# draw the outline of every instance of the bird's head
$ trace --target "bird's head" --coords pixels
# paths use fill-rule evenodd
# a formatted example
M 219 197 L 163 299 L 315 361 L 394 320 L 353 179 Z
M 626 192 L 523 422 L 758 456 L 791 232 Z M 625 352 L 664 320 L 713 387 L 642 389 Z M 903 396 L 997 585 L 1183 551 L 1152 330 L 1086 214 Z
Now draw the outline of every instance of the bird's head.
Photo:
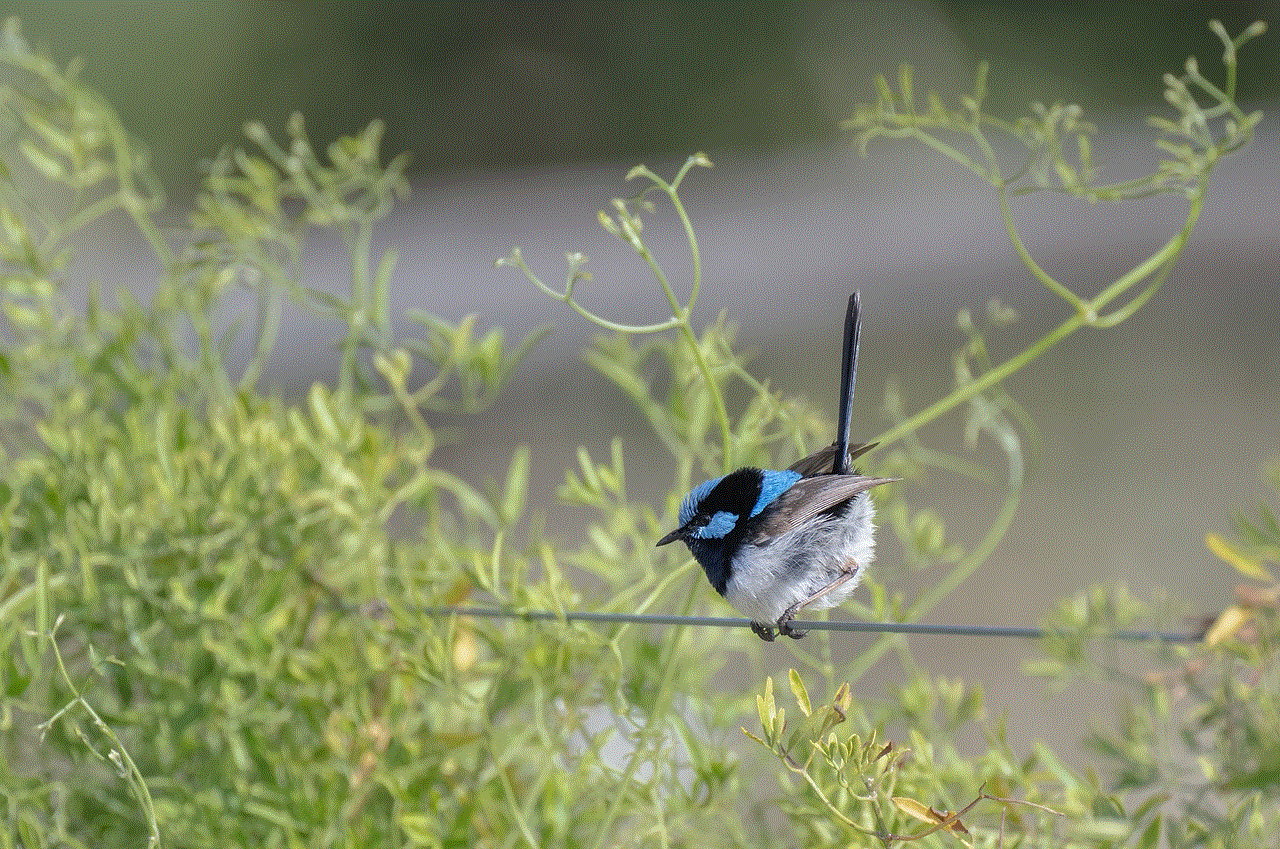
M 747 521 L 757 516 L 801 478 L 799 473 L 792 471 L 774 471 L 748 467 L 698 485 L 684 498 L 679 513 L 679 526 L 657 542 L 658 547 L 682 539 L 696 554 L 697 544 L 727 539 Z

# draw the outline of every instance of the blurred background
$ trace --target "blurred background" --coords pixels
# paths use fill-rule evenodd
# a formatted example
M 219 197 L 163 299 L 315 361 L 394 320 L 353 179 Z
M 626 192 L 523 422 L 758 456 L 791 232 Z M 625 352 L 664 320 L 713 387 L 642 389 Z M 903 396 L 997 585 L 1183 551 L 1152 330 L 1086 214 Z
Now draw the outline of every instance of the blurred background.
M 876 143 L 864 160 L 837 127 L 856 103 L 874 101 L 873 75 L 912 63 L 919 91 L 968 92 L 979 59 L 991 60 L 989 112 L 1016 118 L 1032 102 L 1077 101 L 1100 127 L 1093 148 L 1107 181 L 1137 177 L 1159 162 L 1144 116 L 1167 113 L 1160 76 L 1195 54 L 1211 79 L 1221 79 L 1221 46 L 1205 24 L 1218 17 L 1233 35 L 1260 18 L 1273 32 L 1243 48 L 1240 100 L 1273 116 L 1280 105 L 1280 3 L 370 3 L 9 3 L 30 41 L 62 62 L 82 56 L 85 80 L 104 94 L 151 152 L 179 221 L 198 186 L 201 161 L 242 140 L 243 122 L 262 119 L 278 138 L 290 113 L 302 111 L 317 146 L 383 118 L 386 155 L 410 151 L 414 194 L 380 233 L 380 247 L 398 250 L 397 311 L 414 306 L 454 320 L 472 311 L 516 335 L 551 321 L 558 329 L 517 373 L 516 385 L 440 460 L 473 480 L 502 471 L 515 443 L 533 445 L 536 502 L 547 506 L 552 534 L 573 540 L 580 518 L 552 498 L 579 443 L 600 456 L 616 433 L 625 439 L 633 497 L 665 499 L 668 473 L 639 419 L 578 357 L 593 329 L 510 270 L 491 267 L 516 244 L 549 284 L 562 278 L 564 251 L 583 250 L 596 280 L 579 291 L 593 309 L 626 322 L 661 321 L 663 300 L 641 263 L 599 229 L 595 211 L 634 189 L 621 178 L 638 161 L 670 177 L 689 154 L 705 150 L 717 167 L 692 172 L 681 195 L 699 233 L 705 276 L 699 311 L 704 321 L 727 309 L 760 374 L 782 390 L 811 397 L 835 414 L 840 320 L 848 291 L 862 289 L 865 318 L 854 438 L 870 438 L 885 427 L 878 411 L 887 379 L 897 380 L 913 413 L 948 391 L 958 309 L 981 315 L 991 296 L 1017 307 L 1022 320 L 987 340 L 1000 362 L 1066 318 L 1070 309 L 1037 285 L 1013 255 L 988 186 L 911 144 Z M 1264 499 L 1261 469 L 1280 454 L 1280 370 L 1277 221 L 1280 139 L 1269 117 L 1252 147 L 1220 165 L 1202 220 L 1175 273 L 1152 301 L 1119 329 L 1082 331 L 1014 377 L 1008 386 L 1040 428 L 1044 448 L 1015 527 L 990 561 L 932 617 L 939 622 L 1026 625 L 1094 581 L 1125 582 L 1142 595 L 1165 593 L 1209 614 L 1229 603 L 1236 576 L 1204 550 L 1205 532 L 1230 533 L 1230 515 Z M 1103 208 L 1035 194 L 1014 207 L 1025 240 L 1040 263 L 1083 296 L 1093 295 L 1174 234 L 1184 221 L 1183 205 L 1168 197 Z M 994 715 L 1049 707 L 1033 726 L 1010 722 L 1010 741 L 1081 734 L 1080 717 L 1111 718 L 1085 693 L 1046 697 L 1015 670 L 1035 648 L 1010 642 L 919 640 L 913 644 L 933 671 L 982 681 Z M 293 321 L 284 328 L 273 379 L 289 393 L 329 374 L 325 327 Z M 145 285 L 155 268 L 111 239 L 85 246 L 75 279 L 115 286 Z M 975 541 L 993 507 L 966 485 L 939 480 L 926 497 L 958 539 Z M 668 209 L 660 205 L 645 234 L 679 287 L 689 266 Z M 339 285 L 344 270 L 338 246 L 319 239 L 308 259 L 313 285 Z M 931 576 L 903 569 L 886 541 L 877 568 L 911 599 Z M 924 435 L 945 449 L 961 446 L 962 419 L 951 415 Z M 864 688 L 901 674 L 887 667 Z M 754 640 L 743 631 L 716 640 Z

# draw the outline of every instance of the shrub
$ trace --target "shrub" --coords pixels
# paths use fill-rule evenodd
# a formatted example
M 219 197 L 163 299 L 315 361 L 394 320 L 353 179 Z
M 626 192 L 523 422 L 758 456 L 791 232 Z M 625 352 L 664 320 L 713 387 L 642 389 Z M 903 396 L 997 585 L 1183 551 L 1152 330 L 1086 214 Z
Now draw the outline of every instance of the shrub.
M 656 562 L 653 543 L 693 478 L 749 462 L 785 463 L 829 435 L 830 424 L 806 403 L 771 391 L 746 370 L 725 317 L 696 329 L 690 317 L 699 286 L 697 240 L 677 190 L 700 155 L 669 181 L 641 166 L 645 191 L 600 220 L 648 262 L 671 305 L 669 321 L 631 328 L 585 312 L 572 297 L 586 259 L 573 255 L 565 290 L 546 289 L 607 330 L 585 355 L 644 415 L 673 461 L 670 494 L 657 507 L 628 493 L 622 441 L 602 460 L 582 451 L 560 495 L 595 512 L 578 546 L 553 544 L 527 517 L 528 452 L 513 448 L 505 481 L 477 487 L 432 463 L 441 435 L 422 411 L 458 415 L 484 408 L 540 333 L 509 346 L 501 332 L 413 313 L 414 335 L 396 337 L 387 305 L 396 256 L 372 256 L 370 233 L 405 190 L 403 159 L 381 162 L 378 123 L 317 153 L 297 117 L 282 147 L 256 124 L 246 129 L 256 151 L 225 149 L 213 162 L 187 230 L 176 239 L 155 224 L 164 199 L 140 152 L 108 105 L 67 71 L 29 50 L 10 21 L 0 53 L 7 121 L 0 186 L 3 274 L 0 638 L 2 642 L 4 846 L 365 846 L 844 845 L 854 841 L 1056 846 L 1261 845 L 1278 830 L 1274 591 L 1259 590 L 1218 620 L 1212 649 L 1148 645 L 1163 670 L 1135 683 L 1122 734 L 1094 740 L 1118 764 L 1119 785 L 1075 774 L 1045 747 L 1019 757 L 983 718 L 981 693 L 959 680 L 912 672 L 886 699 L 855 702 L 848 687 L 893 646 L 912 670 L 907 643 L 887 637 L 837 664 L 822 632 L 793 647 L 792 708 L 780 707 L 770 679 L 759 694 L 721 687 L 716 676 L 742 653 L 711 653 L 687 622 L 655 630 L 634 622 L 586 622 L 566 615 L 587 606 L 600 613 L 693 612 L 709 598 L 692 563 Z M 935 590 L 907 604 L 873 579 L 866 619 L 914 621 L 973 573 L 1014 520 L 1031 426 L 999 382 L 1080 326 L 1116 326 L 1154 293 L 1186 243 L 1216 159 L 1244 145 L 1256 121 L 1233 104 L 1236 46 L 1222 28 L 1229 82 L 1220 90 L 1195 69 L 1166 83 L 1181 120 L 1162 124 L 1169 158 L 1146 181 L 1095 187 L 1084 125 L 1074 107 L 1048 107 L 1013 125 L 981 113 L 982 86 L 954 112 L 935 101 L 917 112 L 909 72 L 850 123 L 863 143 L 882 136 L 916 137 L 993 183 L 1017 253 L 1073 310 L 1060 328 L 1004 364 L 990 363 L 983 338 L 1012 317 L 994 304 L 985 323 L 964 316 L 954 392 L 911 417 L 891 392 L 882 467 L 909 480 L 940 464 L 990 483 L 1002 476 L 923 446 L 914 434 L 926 422 L 967 403 L 966 434 L 993 440 L 1004 462 L 1002 507 L 972 550 L 948 541 L 940 519 L 893 488 L 881 507 L 913 566 L 940 570 Z M 1173 190 L 1188 197 L 1188 222 L 1168 244 L 1091 300 L 1072 294 L 1035 265 L 1007 215 L 1011 194 L 1047 188 L 1098 201 Z M 92 291 L 81 308 L 60 280 L 85 229 L 109 214 L 128 220 L 155 254 L 161 279 L 152 296 Z M 1061 682 L 1081 670 L 1119 675 L 1089 653 L 1111 631 L 1154 620 L 1147 605 L 1098 589 L 1058 612 L 1038 672 Z M 328 321 L 341 356 L 337 379 L 288 401 L 260 386 L 285 311 Z M 669 201 L 688 236 L 695 276 L 684 289 L 672 284 L 640 236 L 652 191 Z M 337 235 L 350 255 L 351 281 L 342 293 L 312 288 L 303 277 L 303 239 L 316 228 Z M 1235 567 L 1264 578 L 1280 537 L 1266 509 L 1239 546 L 1214 541 Z M 749 716 L 761 752 L 777 760 L 782 797 L 768 800 L 736 726 Z M 1026 145 L 1025 165 L 1007 179 L 985 137 L 994 130 Z M 961 756 L 952 735 L 981 725 L 990 746 L 977 757 Z M 510 611 L 552 611 L 551 618 L 488 618 L 455 609 L 479 603 Z M 579 590 L 588 575 L 606 590 L 603 603 Z M 731 383 L 747 395 L 736 413 L 727 400 Z M 970 140 L 976 155 L 943 140 L 949 132 Z M 516 252 L 506 260 L 543 286 Z

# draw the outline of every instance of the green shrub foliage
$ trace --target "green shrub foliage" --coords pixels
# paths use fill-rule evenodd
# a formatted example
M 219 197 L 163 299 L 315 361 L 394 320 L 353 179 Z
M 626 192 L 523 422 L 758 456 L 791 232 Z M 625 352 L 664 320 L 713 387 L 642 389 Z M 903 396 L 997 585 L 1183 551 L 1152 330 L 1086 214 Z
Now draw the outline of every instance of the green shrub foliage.
M 1150 674 L 1135 678 L 1113 662 L 1108 633 L 1158 619 L 1155 609 L 1114 589 L 1095 588 L 1051 615 L 1044 659 L 1029 670 L 1063 686 L 1079 675 L 1115 677 L 1130 689 L 1116 728 L 1091 740 L 1114 771 L 1079 775 L 1046 747 L 1015 754 L 971 683 L 919 669 L 906 639 L 886 635 L 840 657 L 824 632 L 790 647 L 789 698 L 779 699 L 753 638 L 728 632 L 711 652 L 703 628 L 567 621 L 564 611 L 689 613 L 716 610 L 694 564 L 653 544 L 693 479 L 747 463 L 784 464 L 830 438 L 830 422 L 802 400 L 782 396 L 750 375 L 725 317 L 695 328 L 699 248 L 678 187 L 707 157 L 695 156 L 669 181 L 643 166 L 631 172 L 644 191 L 601 215 L 602 226 L 635 249 L 670 302 L 670 319 L 636 328 L 590 313 L 573 298 L 587 258 L 573 254 L 564 290 L 547 287 L 515 251 L 505 261 L 604 330 L 584 355 L 641 413 L 671 460 L 670 490 L 656 500 L 628 490 L 624 442 L 602 459 L 582 450 L 559 495 L 590 514 L 580 541 L 550 540 L 528 506 L 529 452 L 512 447 L 504 480 L 480 486 L 437 467 L 438 423 L 485 408 L 542 331 L 512 344 L 498 331 L 412 312 L 409 333 L 395 333 L 388 305 L 396 256 L 372 252 L 372 230 L 406 191 L 403 159 L 382 160 L 378 122 L 317 152 L 297 116 L 282 143 L 250 124 L 249 147 L 216 155 L 186 228 L 160 228 L 164 197 L 142 152 L 107 104 L 66 69 L 31 50 L 11 20 L 0 44 L 0 465 L 1 847 L 656 846 L 749 845 L 1276 846 L 1279 753 L 1274 579 L 1280 533 L 1269 510 L 1241 524 L 1241 543 L 1210 540 L 1223 559 L 1260 584 L 1217 620 L 1209 647 L 1146 646 Z M 1024 122 L 1001 122 L 981 112 L 983 80 L 958 109 L 916 104 L 909 70 L 850 121 L 861 142 L 899 136 L 919 139 L 993 184 L 1016 252 L 1072 309 L 1063 326 L 1010 361 L 992 363 L 984 339 L 1013 318 L 996 303 L 982 322 L 964 314 L 954 392 L 912 416 L 891 386 L 878 469 L 907 479 L 882 493 L 881 510 L 909 568 L 933 570 L 930 593 L 908 600 L 871 577 L 865 618 L 910 621 L 927 614 L 979 567 L 1013 521 L 1035 434 L 1000 380 L 1081 326 L 1116 326 L 1153 294 L 1187 241 L 1216 159 L 1245 145 L 1257 119 L 1234 106 L 1235 49 L 1261 27 L 1232 40 L 1221 29 L 1228 81 L 1213 85 L 1192 65 L 1165 84 L 1178 118 L 1158 124 L 1167 160 L 1145 181 L 1096 187 L 1084 123 L 1075 107 L 1038 108 Z M 1111 201 L 1164 190 L 1185 193 L 1189 218 L 1167 246 L 1090 299 L 1073 294 L 1033 263 L 1008 215 L 1008 197 L 1039 189 Z M 263 387 L 281 321 L 302 316 L 331 328 L 339 373 L 289 401 Z M 931 468 L 969 475 L 1001 506 L 971 549 L 948 538 L 940 515 L 907 499 Z M 129 226 L 156 264 L 119 292 L 70 290 L 76 245 Z M 689 240 L 693 279 L 671 281 L 641 236 L 655 200 L 670 206 Z M 968 441 L 990 440 L 1004 468 L 990 469 L 920 443 L 919 426 L 963 405 Z M 320 231 L 345 245 L 351 275 L 340 292 L 309 285 L 302 260 L 307 236 Z M 902 681 L 884 696 L 852 695 L 869 667 L 888 654 L 901 659 Z M 552 619 L 494 619 L 430 610 L 471 604 L 558 614 Z M 987 134 L 1003 133 L 1026 146 L 1025 162 L 1002 165 Z M 955 737 L 976 732 L 986 747 L 964 755 Z

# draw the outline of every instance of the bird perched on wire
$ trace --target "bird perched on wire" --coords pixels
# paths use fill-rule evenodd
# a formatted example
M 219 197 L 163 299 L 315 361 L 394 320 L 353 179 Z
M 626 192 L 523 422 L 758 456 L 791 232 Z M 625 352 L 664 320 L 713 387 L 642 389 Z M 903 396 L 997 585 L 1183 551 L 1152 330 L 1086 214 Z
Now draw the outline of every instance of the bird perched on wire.
M 658 540 L 657 546 L 683 540 L 719 594 L 751 620 L 752 630 L 764 640 L 773 641 L 778 633 L 798 640 L 807 633 L 791 627 L 793 618 L 804 608 L 822 609 L 836 606 L 849 597 L 874 556 L 874 508 L 867 490 L 899 479 L 862 476 L 850 463 L 875 445 L 849 445 L 851 404 L 856 373 L 860 319 L 860 297 L 856 291 L 849 300 L 845 324 L 840 411 L 836 442 L 803 459 L 784 471 L 746 467 L 696 486 L 685 498 L 679 512 L 679 527 Z

